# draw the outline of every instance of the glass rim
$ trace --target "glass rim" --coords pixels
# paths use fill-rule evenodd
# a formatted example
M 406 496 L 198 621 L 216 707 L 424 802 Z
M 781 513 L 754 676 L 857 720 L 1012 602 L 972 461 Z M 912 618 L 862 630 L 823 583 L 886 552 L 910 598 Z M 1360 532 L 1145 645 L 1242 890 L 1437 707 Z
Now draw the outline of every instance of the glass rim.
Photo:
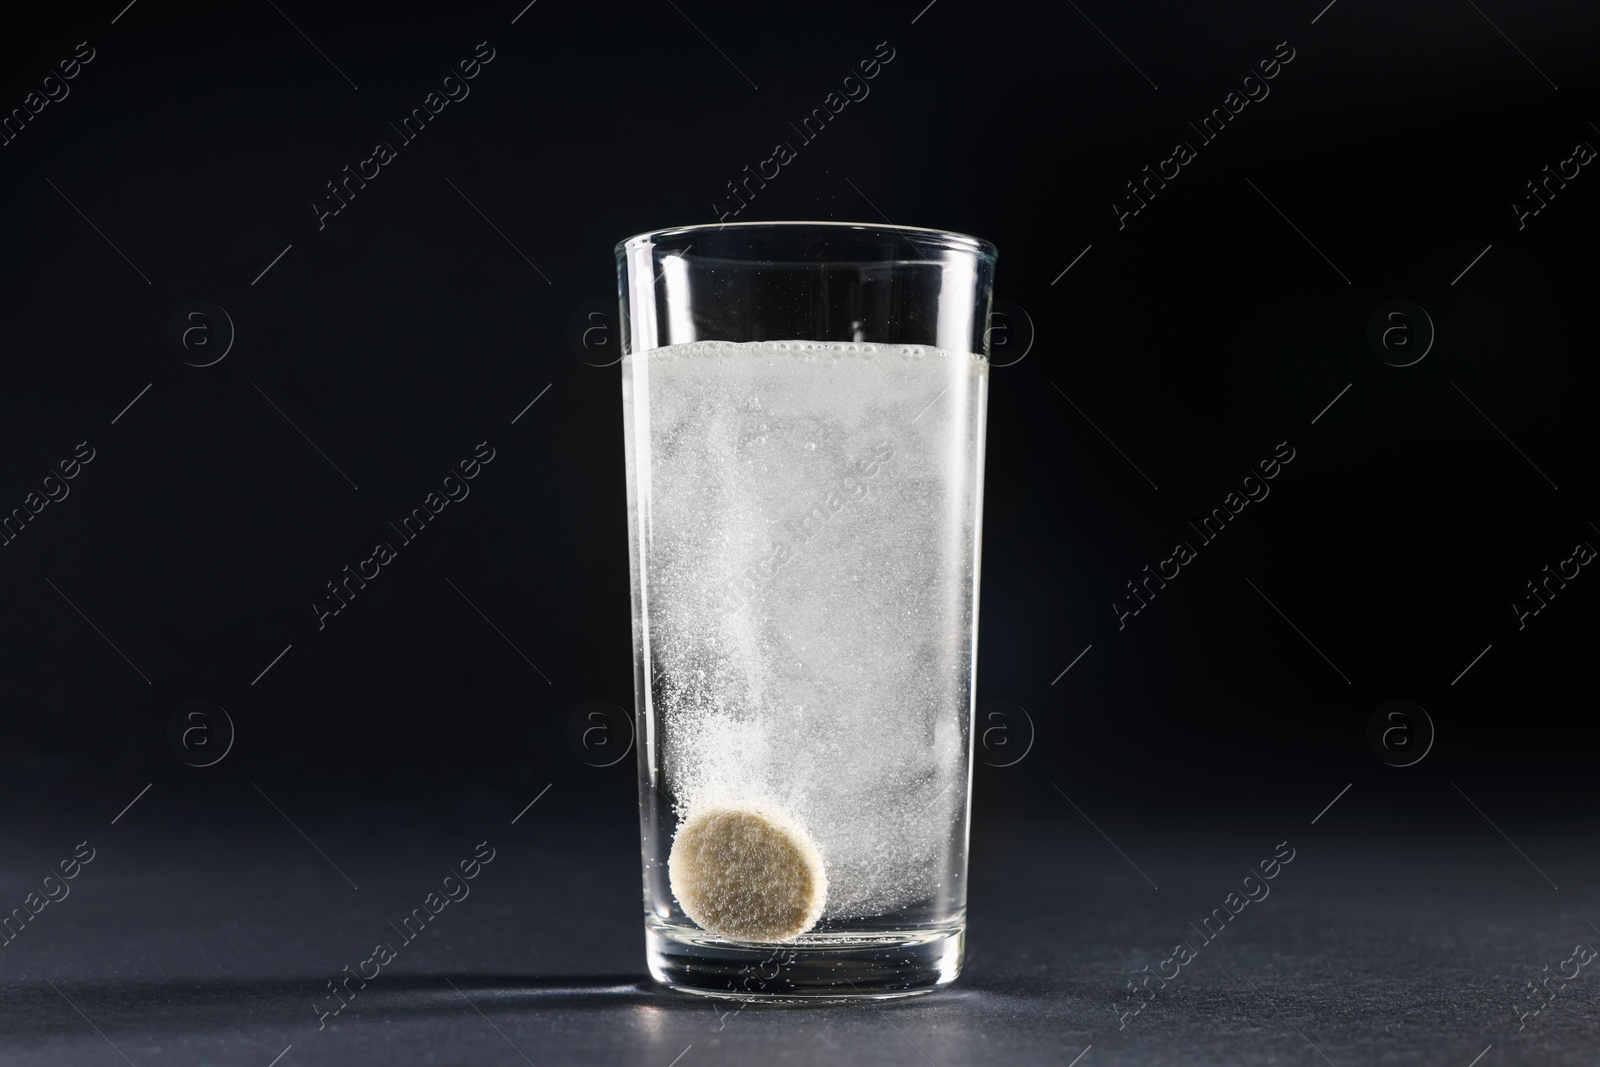
M 961 232 L 932 228 L 890 224 L 832 220 L 770 220 L 682 225 L 641 232 L 617 243 L 614 250 L 619 257 L 630 250 L 652 247 L 662 238 L 678 237 L 740 229 L 799 230 L 806 228 L 848 230 L 901 236 L 907 239 L 917 236 L 952 250 L 971 252 L 993 263 L 998 255 L 998 248 L 989 241 Z

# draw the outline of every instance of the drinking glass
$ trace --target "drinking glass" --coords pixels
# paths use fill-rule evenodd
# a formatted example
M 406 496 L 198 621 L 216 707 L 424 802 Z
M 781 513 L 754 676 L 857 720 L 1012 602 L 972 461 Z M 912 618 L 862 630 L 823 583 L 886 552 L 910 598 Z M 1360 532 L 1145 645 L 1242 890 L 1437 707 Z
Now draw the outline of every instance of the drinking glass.
M 996 249 L 959 233 L 873 223 L 776 222 L 682 227 L 642 234 L 617 245 L 623 344 L 622 372 L 647 960 L 653 977 L 675 989 L 745 1001 L 905 996 L 952 982 L 963 965 L 990 308 Z

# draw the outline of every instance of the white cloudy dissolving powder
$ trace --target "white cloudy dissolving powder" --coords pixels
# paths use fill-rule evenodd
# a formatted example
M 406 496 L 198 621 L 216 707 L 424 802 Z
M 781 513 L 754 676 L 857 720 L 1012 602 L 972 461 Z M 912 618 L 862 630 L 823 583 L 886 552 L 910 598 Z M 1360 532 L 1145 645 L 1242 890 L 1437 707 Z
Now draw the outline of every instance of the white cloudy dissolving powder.
M 975 606 L 983 396 L 989 367 L 982 357 L 928 347 L 788 341 L 741 344 L 705 341 L 627 356 L 623 368 L 635 562 L 648 608 L 635 621 L 645 649 L 656 733 L 649 756 L 674 810 L 661 821 L 676 826 L 669 865 L 672 896 L 685 916 L 712 933 L 738 940 L 774 941 L 896 914 L 933 914 L 964 896 L 952 882 L 963 868 Z

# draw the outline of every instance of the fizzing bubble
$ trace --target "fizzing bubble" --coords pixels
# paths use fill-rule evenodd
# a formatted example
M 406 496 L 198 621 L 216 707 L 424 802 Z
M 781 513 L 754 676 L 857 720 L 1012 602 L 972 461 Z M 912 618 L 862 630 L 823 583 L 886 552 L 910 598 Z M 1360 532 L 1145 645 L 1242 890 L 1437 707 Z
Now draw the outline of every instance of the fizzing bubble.
M 962 892 L 953 858 L 964 848 L 977 554 L 982 412 L 989 368 L 984 357 L 925 346 L 783 340 L 750 343 L 692 342 L 625 356 L 623 382 L 635 498 L 629 504 L 648 610 L 634 622 L 648 644 L 651 711 L 660 718 L 652 756 L 678 827 L 667 866 L 672 894 L 684 916 L 714 935 L 741 941 L 779 941 L 865 919 L 936 912 Z

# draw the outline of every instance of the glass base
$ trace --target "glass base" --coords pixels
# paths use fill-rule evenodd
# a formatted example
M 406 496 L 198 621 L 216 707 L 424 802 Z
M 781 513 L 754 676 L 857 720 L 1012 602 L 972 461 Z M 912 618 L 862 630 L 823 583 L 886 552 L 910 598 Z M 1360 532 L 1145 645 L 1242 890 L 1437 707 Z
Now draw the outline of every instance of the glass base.
M 710 997 L 749 1002 L 799 1003 L 896 998 L 926 993 L 954 981 L 961 970 L 965 945 L 965 921 L 916 930 L 810 934 L 782 944 L 755 944 L 720 940 L 696 928 L 668 924 L 650 915 L 646 919 L 647 961 L 653 978 L 675 990 Z

